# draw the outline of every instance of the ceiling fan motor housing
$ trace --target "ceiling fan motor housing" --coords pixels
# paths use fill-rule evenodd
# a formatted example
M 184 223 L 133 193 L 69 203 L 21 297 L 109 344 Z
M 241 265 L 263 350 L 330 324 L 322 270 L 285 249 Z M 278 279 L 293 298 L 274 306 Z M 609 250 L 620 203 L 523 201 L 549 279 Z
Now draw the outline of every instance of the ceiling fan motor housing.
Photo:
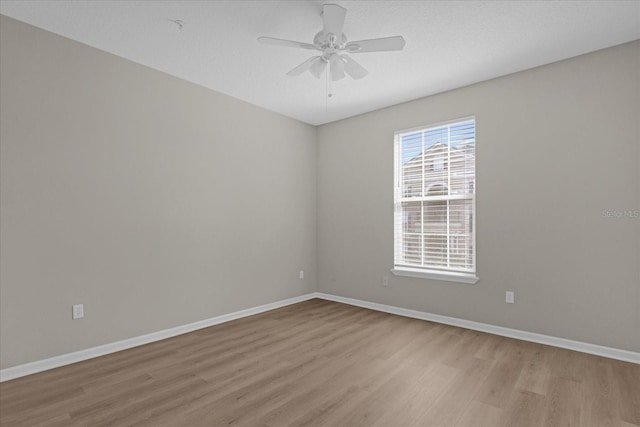
M 347 37 L 343 32 L 340 36 L 330 33 L 325 35 L 323 31 L 319 31 L 314 37 L 313 44 L 323 51 L 328 49 L 339 50 L 344 49 L 347 42 Z

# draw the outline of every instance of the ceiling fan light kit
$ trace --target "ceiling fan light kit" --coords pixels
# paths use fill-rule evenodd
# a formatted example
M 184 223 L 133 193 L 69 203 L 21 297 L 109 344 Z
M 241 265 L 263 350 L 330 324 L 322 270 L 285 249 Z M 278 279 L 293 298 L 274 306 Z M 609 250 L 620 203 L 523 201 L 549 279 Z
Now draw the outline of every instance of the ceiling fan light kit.
M 403 36 L 396 36 L 348 42 L 343 30 L 347 10 L 339 5 L 331 4 L 324 4 L 322 13 L 323 29 L 314 36 L 313 44 L 289 40 L 269 37 L 258 37 L 260 43 L 280 46 L 300 48 L 319 51 L 320 55 L 313 56 L 286 73 L 290 76 L 297 76 L 309 71 L 315 78 L 320 78 L 327 67 L 332 81 L 341 80 L 347 75 L 354 79 L 361 79 L 367 75 L 368 71 L 346 53 L 352 54 L 370 52 L 395 51 L 402 50 L 405 44 Z

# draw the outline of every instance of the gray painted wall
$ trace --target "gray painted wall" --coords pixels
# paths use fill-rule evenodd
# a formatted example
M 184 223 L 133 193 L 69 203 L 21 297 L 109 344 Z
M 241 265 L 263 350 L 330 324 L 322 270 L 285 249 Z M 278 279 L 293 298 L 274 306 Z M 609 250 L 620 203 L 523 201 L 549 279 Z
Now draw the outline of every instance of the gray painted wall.
M 606 218 L 602 211 L 640 211 L 640 41 L 630 43 L 322 126 L 318 129 L 318 287 L 322 292 L 640 352 L 640 218 Z M 477 119 L 477 262 L 480 281 L 474 285 L 392 276 L 388 270 L 393 267 L 393 132 L 472 115 Z M 515 305 L 504 303 L 506 290 L 515 291 Z M 389 287 L 382 287 L 382 276 L 389 275 Z
M 311 292 L 316 289 L 315 128 L 2 16 L 0 28 L 0 79 L 1 163 L 0 366 L 4 368 L 152 332 Z M 84 303 L 85 319 L 71 321 L 71 305 Z M 298 270 L 305 270 L 305 280 L 298 279 Z
M 4 17 L 0 26 L 0 368 L 4 368 L 107 343 L 318 290 L 324 292 L 640 352 L 640 218 L 604 218 L 603 211 L 640 210 L 640 42 L 627 44 L 319 127 L 309 126 Z M 478 284 L 472 285 L 391 276 L 393 249 L 393 131 L 475 114 L 477 122 L 478 230 Z M 86 318 L 71 321 L 71 304 L 85 303 Z M 516 305 L 504 304 L 505 290 L 516 292 Z M 381 287 L 384 275 L 389 275 L 389 287 Z

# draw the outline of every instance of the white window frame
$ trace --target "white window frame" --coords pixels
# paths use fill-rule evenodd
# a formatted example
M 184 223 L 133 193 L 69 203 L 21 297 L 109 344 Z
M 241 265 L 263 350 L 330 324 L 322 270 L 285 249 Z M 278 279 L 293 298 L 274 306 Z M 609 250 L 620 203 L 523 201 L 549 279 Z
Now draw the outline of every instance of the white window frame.
M 402 160 L 400 150 L 401 136 L 408 133 L 423 131 L 435 128 L 448 126 L 468 121 L 475 121 L 475 116 L 470 116 L 457 119 L 394 132 L 394 268 L 390 271 L 395 275 L 400 276 L 440 280 L 472 284 L 475 284 L 480 278 L 476 275 L 477 270 L 476 259 L 477 252 L 476 237 L 476 198 L 475 189 L 477 186 L 474 178 L 474 190 L 472 198 L 472 210 L 473 214 L 472 223 L 472 243 L 473 247 L 472 258 L 472 270 L 459 271 L 432 267 L 417 267 L 398 264 L 397 262 L 399 258 L 397 243 L 398 245 L 398 221 L 401 221 L 404 211 L 399 207 L 402 202 L 401 174 L 402 170 L 401 164 Z

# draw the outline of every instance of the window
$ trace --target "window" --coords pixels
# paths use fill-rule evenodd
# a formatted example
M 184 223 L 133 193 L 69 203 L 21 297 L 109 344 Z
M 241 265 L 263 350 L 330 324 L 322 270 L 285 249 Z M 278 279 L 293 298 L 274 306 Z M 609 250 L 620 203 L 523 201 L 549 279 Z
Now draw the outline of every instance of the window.
M 457 121 L 439 124 L 415 130 L 403 131 L 395 133 L 394 250 L 394 274 L 475 283 L 478 279 L 475 274 L 476 247 L 475 242 L 475 118 L 466 118 Z
M 435 171 L 443 171 L 444 169 L 444 157 L 442 156 L 438 156 L 440 157 L 435 158 L 432 163 L 433 167 L 432 170 Z

